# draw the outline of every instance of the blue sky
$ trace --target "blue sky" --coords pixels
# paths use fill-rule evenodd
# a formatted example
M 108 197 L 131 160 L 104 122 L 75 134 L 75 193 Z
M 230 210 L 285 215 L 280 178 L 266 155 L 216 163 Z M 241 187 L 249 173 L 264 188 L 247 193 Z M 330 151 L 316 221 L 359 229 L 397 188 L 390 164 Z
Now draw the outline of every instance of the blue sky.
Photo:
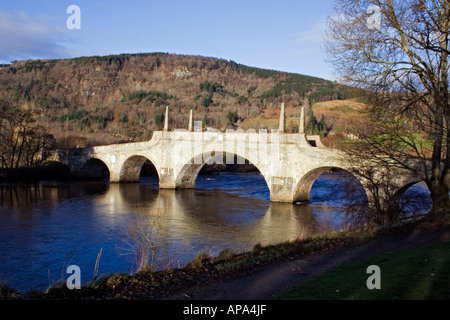
M 36 0 L 32 1 L 17 0 L 0 3 L 0 63 L 9 63 L 14 60 L 59 58 L 126 53 L 159 52 L 207 56 L 221 58 L 250 66 L 292 72 L 333 79 L 332 67 L 325 61 L 326 56 L 323 50 L 323 34 L 326 29 L 325 22 L 331 10 L 331 0 L 308 1 L 304 0 L 279 0 L 275 1 L 253 0 L 228 1 L 200 0 L 154 0 L 148 1 L 140 0 L 118 1 Z M 81 10 L 81 29 L 68 30 L 66 22 L 70 15 L 66 11 L 70 5 L 78 5 Z

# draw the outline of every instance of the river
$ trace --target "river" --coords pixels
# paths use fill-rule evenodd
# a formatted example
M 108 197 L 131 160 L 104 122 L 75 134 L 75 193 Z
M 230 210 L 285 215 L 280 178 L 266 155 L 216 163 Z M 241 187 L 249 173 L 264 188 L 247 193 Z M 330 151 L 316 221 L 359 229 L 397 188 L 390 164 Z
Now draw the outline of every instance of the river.
M 117 272 L 131 273 L 135 270 L 135 255 L 131 254 L 136 245 L 130 231 L 143 216 L 147 223 L 146 231 L 156 243 L 156 266 L 161 269 L 166 266 L 181 267 L 202 251 L 214 256 L 222 250 L 229 249 L 238 252 L 252 249 L 256 244 L 267 245 L 310 236 L 319 232 L 344 228 L 346 223 L 346 213 L 354 201 L 363 202 L 364 197 L 358 188 L 349 191 L 346 182 L 350 178 L 342 173 L 324 174 L 317 179 L 311 191 L 311 201 L 306 204 L 292 204 L 270 203 L 269 191 L 263 177 L 257 173 L 236 173 L 224 172 L 198 176 L 195 190 L 159 190 L 157 177 L 142 177 L 140 183 L 111 184 L 107 181 L 87 182 L 63 182 L 43 181 L 36 183 L 0 184 L 0 284 L 6 284 L 22 292 L 32 289 L 44 290 L 55 281 L 65 281 L 69 275 L 65 272 L 70 264 L 80 266 L 82 283 L 93 280 L 98 255 L 98 276 Z

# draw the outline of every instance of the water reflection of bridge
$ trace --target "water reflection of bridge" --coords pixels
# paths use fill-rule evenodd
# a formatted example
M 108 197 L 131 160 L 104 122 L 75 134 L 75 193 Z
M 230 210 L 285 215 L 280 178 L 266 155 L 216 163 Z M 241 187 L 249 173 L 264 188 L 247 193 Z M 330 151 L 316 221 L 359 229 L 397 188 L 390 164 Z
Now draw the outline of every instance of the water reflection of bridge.
M 212 191 L 184 190 L 179 191 L 163 189 L 153 189 L 140 184 L 111 184 L 107 193 L 96 200 L 99 204 L 98 208 L 109 211 L 112 215 L 128 213 L 144 214 L 155 219 L 161 219 L 161 230 L 157 230 L 164 239 L 179 239 L 186 247 L 198 245 L 197 241 L 209 242 L 213 246 L 220 241 L 221 246 L 227 243 L 241 243 L 251 247 L 257 243 L 264 244 L 277 243 L 307 237 L 317 232 L 317 222 L 309 205 L 295 205 L 283 203 L 273 203 L 256 199 L 239 197 L 217 190 Z

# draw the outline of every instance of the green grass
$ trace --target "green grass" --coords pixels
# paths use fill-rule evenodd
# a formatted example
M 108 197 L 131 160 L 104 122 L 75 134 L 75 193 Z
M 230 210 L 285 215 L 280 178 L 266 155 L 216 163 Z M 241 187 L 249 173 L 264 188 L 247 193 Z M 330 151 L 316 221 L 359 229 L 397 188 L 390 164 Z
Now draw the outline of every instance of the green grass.
M 331 271 L 319 276 L 296 287 L 290 291 L 278 296 L 278 300 L 391 300 L 395 299 L 402 300 L 435 300 L 450 299 L 450 274 L 449 270 L 450 260 L 450 241 L 416 248 L 383 254 L 379 256 L 363 259 L 344 264 Z M 368 290 L 366 283 L 371 274 L 366 272 L 369 265 L 376 265 L 380 267 L 381 281 L 381 289 Z

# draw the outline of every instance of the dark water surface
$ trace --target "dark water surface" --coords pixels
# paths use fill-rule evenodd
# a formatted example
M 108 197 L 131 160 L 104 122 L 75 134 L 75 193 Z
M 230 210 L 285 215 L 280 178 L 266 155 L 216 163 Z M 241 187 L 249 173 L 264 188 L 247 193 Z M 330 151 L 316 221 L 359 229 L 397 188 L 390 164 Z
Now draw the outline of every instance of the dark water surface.
M 136 224 L 140 217 L 152 222 L 145 229 L 157 242 L 157 266 L 163 268 L 169 263 L 175 267 L 182 267 L 200 252 L 206 252 L 214 256 L 224 249 L 230 249 L 236 252 L 252 249 L 255 244 L 267 245 L 305 237 L 324 230 L 341 229 L 345 220 L 345 212 L 355 198 L 361 200 L 364 196 L 342 187 L 347 177 L 341 174 L 323 175 L 317 179 L 311 192 L 311 202 L 307 204 L 287 204 L 271 203 L 267 186 L 263 177 L 258 174 L 217 173 L 198 177 L 195 190 L 158 190 L 158 181 L 150 177 L 141 179 L 141 183 L 113 184 L 106 182 L 42 182 L 35 184 L 0 185 L 0 285 L 5 283 L 21 291 L 33 289 L 44 290 L 55 281 L 67 279 L 66 267 L 74 264 L 80 266 L 82 283 L 93 280 L 97 256 L 101 250 L 98 275 L 114 272 L 131 272 L 135 271 L 134 256 L 130 252 L 130 242 L 126 243 L 123 239 L 130 239 L 129 226 Z

